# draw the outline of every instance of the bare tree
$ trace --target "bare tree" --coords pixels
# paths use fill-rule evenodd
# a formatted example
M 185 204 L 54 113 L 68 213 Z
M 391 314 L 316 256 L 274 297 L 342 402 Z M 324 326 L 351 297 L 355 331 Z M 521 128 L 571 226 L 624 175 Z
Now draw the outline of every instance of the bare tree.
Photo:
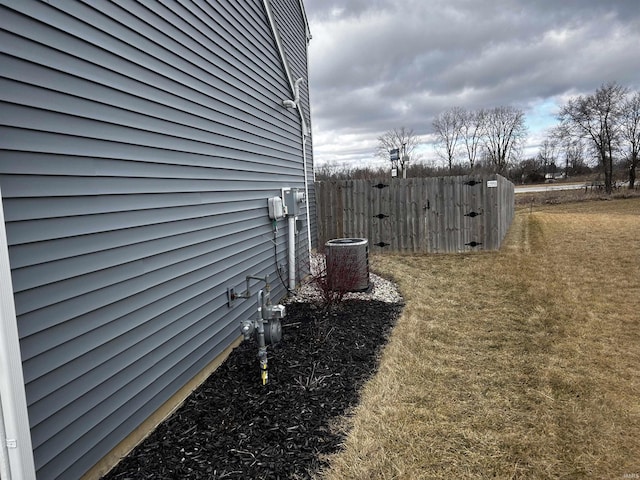
M 578 137 L 572 136 L 566 126 L 561 123 L 553 128 L 551 135 L 557 146 L 558 150 L 558 154 L 564 156 L 565 174 L 568 178 L 570 171 L 574 174 L 581 173 L 588 168 L 585 163 L 584 145 L 584 141 L 582 137 Z
M 580 138 L 570 140 L 566 145 L 565 150 L 566 162 L 570 168 L 574 173 L 580 173 L 589 169 L 585 162 L 585 149 L 584 140 Z
M 418 144 L 418 138 L 412 129 L 408 129 L 403 126 L 388 131 L 378 137 L 378 143 L 376 149 L 375 156 L 389 161 L 391 151 L 397 149 L 402 153 L 400 157 L 399 164 L 400 170 L 404 172 L 406 169 L 406 163 L 414 159 L 414 153 L 415 149 Z
M 550 173 L 555 173 L 557 167 L 556 163 L 557 157 L 557 144 L 554 138 L 551 136 L 545 139 L 540 146 L 538 154 L 538 158 L 543 166 L 543 170 L 545 174 Z
M 569 168 L 570 160 L 568 152 L 569 152 L 569 146 L 572 140 L 571 136 L 566 132 L 562 125 L 557 125 L 550 130 L 549 138 L 555 145 L 557 150 L 558 158 L 562 155 L 564 156 L 564 172 L 565 178 L 569 178 Z
M 487 110 L 485 126 L 486 126 L 484 141 L 489 162 L 496 173 L 505 173 L 509 162 L 513 161 L 518 154 L 520 148 L 526 138 L 527 131 L 524 112 L 517 108 L 509 106 L 503 106 Z
M 464 111 L 459 107 L 454 107 L 443 112 L 436 116 L 432 123 L 434 129 L 437 136 L 437 141 L 434 146 L 437 154 L 447 162 L 449 170 L 452 169 L 456 154 L 459 139 L 461 135 L 464 118 Z
M 628 158 L 629 176 L 629 189 L 633 189 L 635 184 L 636 174 L 636 170 L 640 161 L 640 90 L 630 96 L 624 103 L 622 107 L 621 126 L 620 136 L 623 142 L 625 152 Z
M 516 170 L 520 172 L 520 179 L 523 184 L 528 182 L 532 183 L 536 183 L 540 181 L 544 180 L 543 166 L 539 157 L 531 157 L 533 158 L 528 158 L 519 163 L 518 170 Z
M 626 94 L 626 89 L 614 82 L 600 86 L 593 95 L 581 96 L 570 100 L 561 110 L 558 117 L 560 121 L 570 134 L 575 137 L 581 137 L 587 139 L 597 154 L 604 173 L 605 189 L 608 194 L 612 193 L 613 181 L 613 154 L 617 145 L 622 104 Z
M 470 168 L 472 171 L 477 161 L 485 130 L 485 124 L 486 112 L 483 108 L 479 110 L 471 111 L 464 111 L 463 115 L 461 131 L 462 139 L 465 145 Z

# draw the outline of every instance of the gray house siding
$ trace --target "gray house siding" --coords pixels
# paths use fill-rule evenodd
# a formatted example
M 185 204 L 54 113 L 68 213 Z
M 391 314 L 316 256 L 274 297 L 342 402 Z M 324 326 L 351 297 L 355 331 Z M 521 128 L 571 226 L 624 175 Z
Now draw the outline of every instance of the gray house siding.
M 254 315 L 254 299 L 227 307 L 227 287 L 243 288 L 245 275 L 270 275 L 276 298 L 286 293 L 276 274 L 276 265 L 286 265 L 286 228 L 283 222 L 275 237 L 267 213 L 267 200 L 285 186 L 304 187 L 301 134 L 298 113 L 281 108 L 281 100 L 293 95 L 261 0 L 241 1 L 41 2 L 17 0 L 0 2 L 0 176 L 34 454 L 39 478 L 79 478 L 237 338 L 239 320 Z M 305 77 L 303 110 L 308 117 L 305 26 L 300 3 L 271 1 L 279 16 L 278 26 L 296 75 Z M 310 139 L 306 148 L 311 187 L 313 171 Z M 300 241 L 298 255 L 304 257 L 307 245 Z

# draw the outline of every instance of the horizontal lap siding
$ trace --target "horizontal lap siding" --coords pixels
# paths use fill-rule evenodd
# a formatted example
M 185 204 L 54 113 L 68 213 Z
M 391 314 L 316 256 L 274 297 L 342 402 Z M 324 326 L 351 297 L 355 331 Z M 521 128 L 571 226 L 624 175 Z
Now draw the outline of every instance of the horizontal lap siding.
M 0 172 L 35 459 L 39 478 L 78 478 L 238 337 L 238 320 L 254 315 L 253 299 L 227 308 L 226 287 L 243 288 L 245 275 L 271 275 L 276 298 L 285 292 L 276 275 L 271 224 L 267 217 L 267 199 L 284 186 L 304 186 L 298 113 L 284 110 L 279 103 L 291 94 L 261 0 L 237 2 L 171 1 L 126 2 L 12 2 L 0 8 Z M 276 241 L 279 264 L 286 258 L 286 228 L 280 228 Z M 288 39 L 306 54 L 305 35 Z M 301 22 L 299 6 L 288 14 L 291 21 Z

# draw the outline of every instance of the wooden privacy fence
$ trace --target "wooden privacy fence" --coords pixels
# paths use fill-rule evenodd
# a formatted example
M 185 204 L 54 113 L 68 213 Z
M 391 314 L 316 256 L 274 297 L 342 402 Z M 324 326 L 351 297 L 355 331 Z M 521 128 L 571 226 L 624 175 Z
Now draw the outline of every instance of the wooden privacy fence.
M 461 252 L 473 250 L 495 250 L 499 248 L 513 218 L 514 212 L 514 185 L 500 175 L 482 176 L 457 176 L 430 178 L 324 181 L 316 182 L 318 237 L 320 249 L 329 240 L 342 237 L 367 238 L 372 252 Z

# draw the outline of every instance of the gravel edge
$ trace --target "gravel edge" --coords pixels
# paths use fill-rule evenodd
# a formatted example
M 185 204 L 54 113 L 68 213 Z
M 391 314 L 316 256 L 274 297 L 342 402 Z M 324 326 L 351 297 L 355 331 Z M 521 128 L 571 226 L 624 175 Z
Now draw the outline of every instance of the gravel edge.
M 367 300 L 380 301 L 386 303 L 403 303 L 404 299 L 400 294 L 396 284 L 371 272 L 369 276 L 371 288 L 365 292 L 349 292 L 344 295 L 343 300 Z M 325 255 L 320 253 L 312 253 L 310 257 L 310 278 L 297 289 L 293 294 L 288 296 L 285 303 L 317 303 L 322 302 L 322 298 L 321 291 L 313 281 L 313 279 L 318 277 L 324 271 L 325 261 Z

